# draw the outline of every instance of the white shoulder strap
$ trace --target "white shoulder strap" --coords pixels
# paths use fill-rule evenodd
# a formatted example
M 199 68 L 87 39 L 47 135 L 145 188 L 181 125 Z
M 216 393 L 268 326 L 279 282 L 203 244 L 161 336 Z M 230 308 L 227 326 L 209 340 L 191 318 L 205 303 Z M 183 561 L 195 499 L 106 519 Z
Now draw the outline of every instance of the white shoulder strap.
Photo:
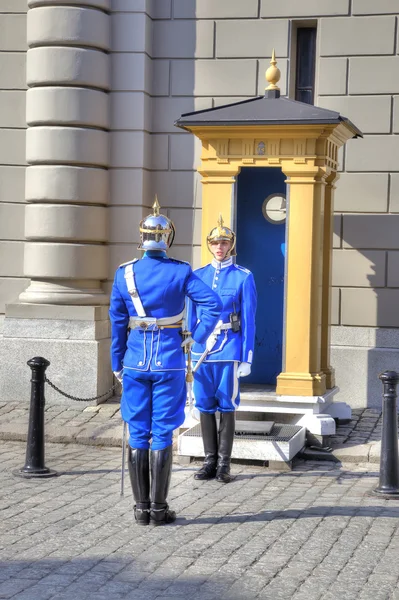
M 133 266 L 135 261 L 125 266 L 124 275 L 128 291 L 131 296 L 133 304 L 137 313 L 138 317 L 147 317 L 143 306 L 135 283 L 135 279 Z

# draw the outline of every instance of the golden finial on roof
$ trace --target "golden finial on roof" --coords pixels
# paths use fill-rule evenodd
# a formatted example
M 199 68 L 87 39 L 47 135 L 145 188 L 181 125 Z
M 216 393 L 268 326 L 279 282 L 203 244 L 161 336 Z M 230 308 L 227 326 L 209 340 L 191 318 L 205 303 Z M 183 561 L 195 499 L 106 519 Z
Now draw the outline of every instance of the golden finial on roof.
M 276 84 L 280 81 L 281 73 L 280 68 L 276 67 L 277 63 L 275 56 L 275 50 L 273 49 L 272 55 L 270 63 L 271 66 L 266 70 L 265 78 L 269 84 L 265 89 L 268 90 L 278 90 L 280 89 Z
M 152 206 L 153 210 L 153 215 L 155 216 L 159 216 L 160 212 L 160 206 L 158 201 L 157 194 L 155 194 L 155 198 L 154 202 Z

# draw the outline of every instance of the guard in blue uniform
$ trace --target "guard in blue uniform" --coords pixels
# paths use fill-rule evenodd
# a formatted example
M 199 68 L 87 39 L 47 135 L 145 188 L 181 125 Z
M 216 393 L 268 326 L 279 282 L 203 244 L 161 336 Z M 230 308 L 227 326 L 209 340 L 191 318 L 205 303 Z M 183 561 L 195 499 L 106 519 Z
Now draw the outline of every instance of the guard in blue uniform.
M 230 228 L 224 226 L 221 215 L 217 226 L 212 230 L 207 239 L 208 247 L 214 258 L 210 264 L 195 271 L 197 276 L 218 294 L 223 303 L 223 309 L 216 327 L 206 342 L 197 340 L 192 349 L 192 358 L 194 366 L 194 388 L 195 406 L 199 410 L 205 457 L 202 468 L 194 475 L 195 479 L 204 480 L 214 478 L 223 483 L 231 482 L 230 465 L 235 428 L 235 411 L 239 405 L 239 378 L 250 374 L 254 348 L 255 332 L 255 318 L 257 298 L 254 277 L 249 270 L 234 263 L 232 257 L 235 253 L 236 235 Z M 202 307 L 193 305 L 190 309 L 190 322 L 192 327 L 203 319 Z M 217 431 L 216 410 L 220 413 L 219 431 Z
M 159 205 L 156 198 L 153 208 L 153 213 L 140 223 L 141 244 L 138 248 L 145 251 L 143 258 L 126 263 L 118 268 L 114 280 L 109 311 L 112 329 L 111 357 L 113 373 L 124 384 L 121 402 L 121 414 L 129 429 L 128 467 L 135 504 L 134 511 L 137 524 L 148 525 L 150 521 L 157 525 L 173 522 L 177 515 L 169 509 L 166 501 L 170 482 L 172 463 L 172 432 L 183 423 L 186 400 L 185 367 L 185 355 L 182 346 L 205 342 L 214 328 L 221 312 L 221 303 L 219 297 L 193 273 L 189 264 L 168 257 L 165 251 L 172 245 L 175 232 L 173 223 L 159 212 Z M 201 308 L 201 319 L 192 330 L 191 336 L 183 340 L 182 325 L 186 295 L 195 306 Z

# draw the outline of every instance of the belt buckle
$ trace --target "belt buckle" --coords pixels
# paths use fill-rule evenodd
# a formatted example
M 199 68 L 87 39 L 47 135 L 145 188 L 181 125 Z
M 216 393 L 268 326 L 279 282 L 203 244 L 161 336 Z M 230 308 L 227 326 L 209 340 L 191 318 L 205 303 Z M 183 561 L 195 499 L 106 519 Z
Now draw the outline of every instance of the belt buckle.
M 138 324 L 141 329 L 146 330 L 153 325 L 157 325 L 156 324 L 157 319 L 153 317 L 148 317 L 138 323 L 140 324 Z

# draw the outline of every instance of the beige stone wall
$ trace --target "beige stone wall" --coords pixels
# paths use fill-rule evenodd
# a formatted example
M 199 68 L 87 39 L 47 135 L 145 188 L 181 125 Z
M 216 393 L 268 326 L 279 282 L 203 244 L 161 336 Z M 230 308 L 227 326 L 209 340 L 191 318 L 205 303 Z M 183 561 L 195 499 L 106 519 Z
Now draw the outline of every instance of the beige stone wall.
M 363 0 L 283 0 L 277 3 L 259 0 L 168 0 L 149 2 L 114 0 L 113 68 L 114 72 L 112 181 L 112 269 L 131 255 L 131 240 L 137 241 L 137 221 L 141 215 L 141 204 L 149 205 L 155 191 L 177 226 L 175 256 L 198 262 L 198 254 L 201 189 L 194 168 L 198 161 L 198 148 L 192 136 L 174 129 L 173 122 L 181 113 L 231 102 L 262 93 L 271 47 L 275 48 L 282 75 L 281 92 L 293 95 L 291 70 L 294 66 L 293 32 L 304 18 L 318 22 L 318 56 L 316 78 L 316 104 L 339 111 L 353 120 L 365 134 L 364 140 L 352 140 L 341 154 L 341 175 L 336 194 L 336 219 L 333 291 L 333 323 L 344 325 L 394 327 L 399 325 L 397 302 L 399 279 L 396 269 L 399 246 L 397 231 L 399 207 L 399 100 L 399 67 L 397 21 L 399 11 L 396 0 L 375 3 Z
M 108 290 L 116 267 L 133 256 L 140 256 L 137 246 L 139 242 L 138 222 L 147 213 L 156 193 L 164 212 L 176 223 L 177 233 L 172 255 L 177 258 L 190 261 L 199 259 L 199 230 L 200 216 L 194 218 L 200 207 L 200 186 L 194 171 L 198 158 L 192 136 L 180 132 L 172 125 L 181 113 L 211 106 L 212 98 L 194 98 L 194 57 L 212 59 L 214 51 L 213 22 L 172 18 L 172 10 L 179 12 L 170 0 L 114 0 L 112 4 L 112 73 L 111 118 L 110 266 Z
M 0 4 L 0 167 L 0 314 L 4 312 L 5 303 L 15 300 L 28 284 L 28 280 L 23 278 L 23 252 L 25 195 L 24 191 L 25 179 L 25 137 L 26 119 L 25 115 L 26 93 L 26 19 L 27 5 L 26 0 L 3 0 Z

